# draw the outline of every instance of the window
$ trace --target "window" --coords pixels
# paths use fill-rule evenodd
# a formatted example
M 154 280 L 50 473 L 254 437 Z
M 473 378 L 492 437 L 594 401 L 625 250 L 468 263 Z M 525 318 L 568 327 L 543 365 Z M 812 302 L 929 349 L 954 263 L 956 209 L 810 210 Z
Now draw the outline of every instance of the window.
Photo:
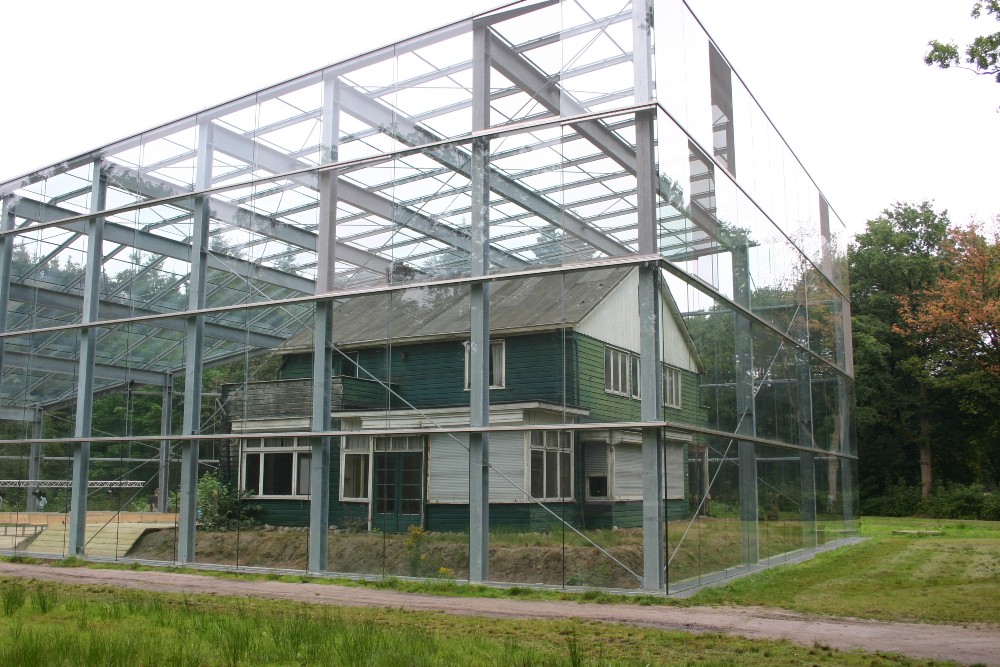
M 505 341 L 501 340 L 499 341 L 490 341 L 489 382 L 490 389 L 501 389 L 505 388 Z M 465 354 L 465 380 L 464 389 L 470 390 L 471 373 L 470 362 L 470 344 L 467 340 L 464 344 Z
M 308 441 L 295 438 L 265 438 L 244 441 L 243 446 L 241 478 L 241 488 L 251 494 L 259 496 L 309 496 L 311 452 Z
M 558 431 L 534 431 L 529 433 L 530 477 L 529 489 L 532 497 L 536 499 L 548 499 L 552 500 L 572 498 L 572 452 L 571 437 L 569 433 Z
M 681 374 L 679 369 L 668 367 L 664 367 L 663 372 L 663 400 L 664 406 L 674 408 L 682 408 L 682 397 Z
M 341 358 L 341 376 L 352 377 L 359 377 L 359 353 L 355 351 L 353 352 L 344 352 Z
M 605 347 L 605 390 L 609 393 L 636 398 L 640 398 L 640 355 L 609 347 Z
M 342 448 L 341 481 L 340 499 L 348 501 L 368 501 L 370 497 L 369 490 L 370 471 L 372 452 L 422 452 L 424 448 L 424 436 L 378 436 L 372 437 L 360 435 L 344 437 Z
M 583 447 L 584 465 L 584 473 L 586 481 L 586 495 L 588 499 L 607 499 L 612 491 L 609 487 L 609 463 L 610 453 L 608 444 L 601 442 L 586 442 Z
M 369 438 L 365 436 L 348 436 L 343 439 L 341 474 L 341 500 L 367 501 L 369 497 L 369 481 L 370 447 Z

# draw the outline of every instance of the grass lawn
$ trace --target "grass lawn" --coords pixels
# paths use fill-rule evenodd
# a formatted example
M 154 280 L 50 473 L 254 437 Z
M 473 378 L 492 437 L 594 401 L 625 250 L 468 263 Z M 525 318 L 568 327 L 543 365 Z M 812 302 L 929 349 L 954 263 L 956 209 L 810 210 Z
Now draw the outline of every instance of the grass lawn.
M 689 599 L 690 603 L 775 606 L 804 612 L 897 621 L 1000 624 L 1000 522 L 864 517 L 862 521 L 862 536 L 871 538 L 864 543 L 821 554 L 809 561 L 794 566 L 777 568 L 736 581 L 724 587 L 704 590 Z M 942 536 L 893 534 L 894 530 L 941 531 Z
M 931 663 L 892 656 L 834 651 L 822 646 L 800 647 L 787 642 L 751 640 L 715 635 L 695 635 L 606 624 L 537 620 L 512 621 L 450 616 L 445 614 L 318 607 L 291 602 L 191 596 L 0 580 L 0 665 L 34 666 L 91 665 L 132 667 L 182 665 L 572 665 L 922 665 Z

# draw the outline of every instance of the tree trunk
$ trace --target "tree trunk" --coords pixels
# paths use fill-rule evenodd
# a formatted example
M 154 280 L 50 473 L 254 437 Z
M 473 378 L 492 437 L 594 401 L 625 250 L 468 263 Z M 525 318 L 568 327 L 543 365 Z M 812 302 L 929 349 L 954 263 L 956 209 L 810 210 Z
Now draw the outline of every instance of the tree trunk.
M 922 497 L 926 498 L 930 496 L 932 485 L 931 442 L 931 429 L 930 422 L 927 412 L 927 386 L 921 383 L 919 393 L 921 404 L 921 413 L 919 423 L 919 458 L 921 477 L 921 487 Z

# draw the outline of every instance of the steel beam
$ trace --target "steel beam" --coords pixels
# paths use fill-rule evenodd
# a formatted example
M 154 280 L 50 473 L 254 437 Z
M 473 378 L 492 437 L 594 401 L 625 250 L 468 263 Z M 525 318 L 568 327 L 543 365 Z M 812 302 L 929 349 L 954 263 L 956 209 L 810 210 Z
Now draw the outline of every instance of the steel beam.
M 471 241 L 465 233 L 443 224 L 417 211 L 410 209 L 344 179 L 340 178 L 338 184 L 338 198 L 345 203 L 387 220 L 395 224 L 413 229 L 431 238 L 471 254 Z M 218 150 L 232 157 L 275 173 L 280 173 L 309 168 L 308 164 L 274 149 L 259 144 L 226 129 L 216 127 Z M 314 190 L 318 188 L 318 174 L 309 173 L 291 178 Z M 347 100 L 352 90 L 346 86 L 341 89 L 341 107 L 343 111 L 349 111 Z M 522 266 L 524 262 L 511 256 L 505 266 Z
M 569 116 L 583 114 L 589 112 L 560 87 L 558 78 L 548 76 L 524 58 L 503 40 L 494 34 L 492 40 L 493 66 L 509 80 L 548 110 L 558 116 Z M 599 121 L 571 124 L 577 132 L 631 174 L 637 173 L 635 151 L 626 141 L 606 128 Z M 632 7 L 644 7 L 644 2 L 637 0 Z M 649 76 L 648 66 L 643 73 Z M 643 71 L 637 71 L 636 75 L 642 75 Z M 636 101 L 648 101 L 639 99 L 637 94 Z M 633 48 L 634 54 L 639 49 Z M 647 91 L 646 98 L 651 97 Z
M 515 180 L 491 168 L 489 189 L 553 225 L 582 240 L 608 255 L 619 255 L 632 253 L 627 247 L 606 236 L 600 231 L 557 204 L 522 185 Z M 383 128 L 389 135 L 407 145 L 416 146 L 443 140 L 397 112 L 393 111 L 361 92 L 345 86 L 343 96 L 343 110 L 362 121 Z M 424 153 L 430 158 L 471 179 L 471 156 L 469 152 L 455 146 L 426 149 Z M 502 264 L 499 257 L 494 256 L 493 260 Z M 498 254 L 497 248 L 490 251 Z M 524 262 L 515 258 L 517 263 Z
M 316 252 L 317 234 L 282 221 L 273 216 L 261 214 L 214 197 L 211 201 L 212 217 L 241 229 L 251 231 L 262 236 L 312 252 Z M 152 198 L 182 195 L 185 190 L 166 181 L 146 175 L 141 176 L 132 170 L 116 167 L 115 172 L 116 180 L 128 191 Z M 375 254 L 350 246 L 344 246 L 338 259 L 383 276 L 390 267 L 391 262 Z M 173 202 L 175 206 L 189 210 L 194 208 L 184 206 L 182 202 Z
M 72 359 L 38 354 L 7 351 L 5 361 L 5 370 L 13 369 L 29 371 L 39 371 L 61 374 L 70 377 L 76 376 L 78 369 L 78 363 Z M 153 371 L 100 364 L 93 364 L 94 377 L 124 382 L 128 380 L 133 380 L 141 384 L 157 386 L 165 386 L 167 374 Z
M 34 307 L 48 307 L 64 309 L 73 312 L 80 312 L 83 300 L 82 296 L 18 283 L 14 283 L 10 289 L 10 300 Z M 276 348 L 287 340 L 283 337 L 243 330 L 217 323 L 206 323 L 205 332 L 207 337 L 264 348 Z M 102 300 L 99 307 L 102 319 L 128 319 L 134 317 L 161 315 L 165 312 L 134 307 L 124 303 Z M 181 332 L 186 331 L 179 312 L 176 319 L 165 318 L 143 324 L 147 326 Z
M 105 240 L 146 252 L 188 262 L 191 256 L 191 250 L 188 243 L 161 236 L 115 223 L 105 223 Z M 213 254 L 209 259 L 209 268 L 227 272 L 234 272 L 242 276 L 252 276 L 260 280 L 306 294 L 313 294 L 313 281 L 238 258 L 226 257 L 224 262 Z M 34 200 L 22 198 L 17 202 L 17 216 L 42 223 L 52 222 L 78 214 L 72 211 Z M 77 220 L 64 224 L 59 228 L 80 233 L 86 232 L 86 221 Z

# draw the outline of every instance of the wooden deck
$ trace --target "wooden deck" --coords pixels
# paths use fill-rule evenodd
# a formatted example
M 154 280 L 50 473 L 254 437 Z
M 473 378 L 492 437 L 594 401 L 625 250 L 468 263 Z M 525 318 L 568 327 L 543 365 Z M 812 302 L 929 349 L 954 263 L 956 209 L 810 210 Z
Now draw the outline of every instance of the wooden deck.
M 137 523 L 176 524 L 177 517 L 175 513 L 137 512 L 89 511 L 86 516 L 87 524 L 128 523 Z M 0 512 L 0 525 L 14 525 L 59 526 L 69 523 L 69 514 L 56 512 Z
M 177 514 L 170 513 L 92 511 L 87 514 L 85 555 L 118 558 L 125 556 L 143 534 L 149 531 L 173 527 L 176 523 Z M 0 512 L 0 550 L 15 550 L 48 555 L 68 555 L 68 514 L 51 512 Z

